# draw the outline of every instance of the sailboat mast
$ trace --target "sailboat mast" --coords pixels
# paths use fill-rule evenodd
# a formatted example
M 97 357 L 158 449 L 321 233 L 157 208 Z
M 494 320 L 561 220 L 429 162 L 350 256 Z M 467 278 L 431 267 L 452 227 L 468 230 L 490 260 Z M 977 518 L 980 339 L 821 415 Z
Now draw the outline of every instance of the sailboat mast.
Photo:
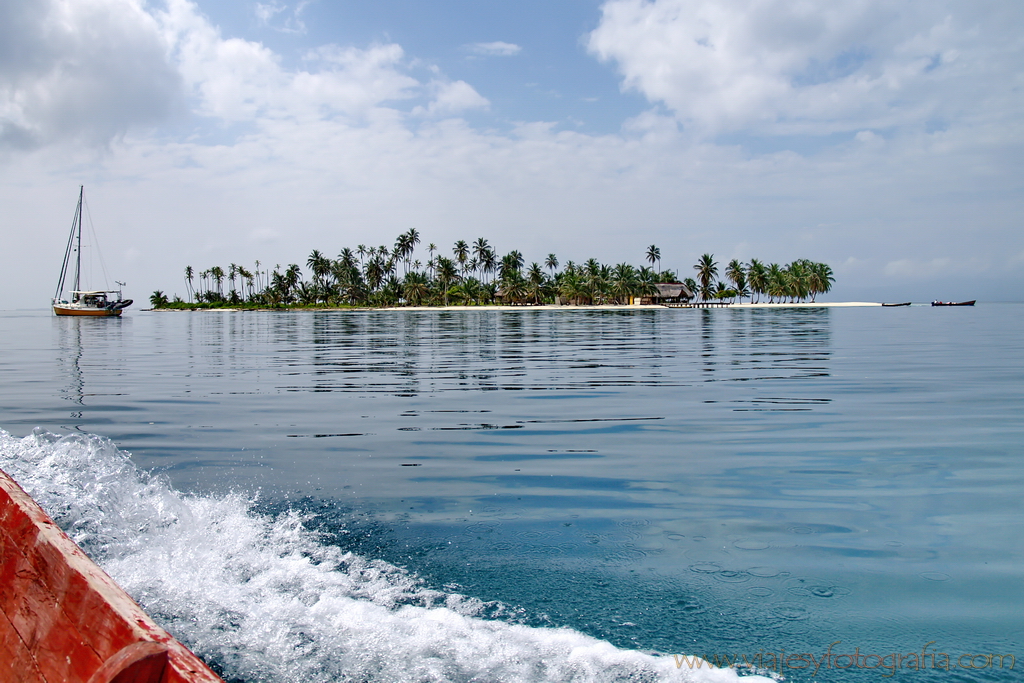
M 77 256 L 74 286 L 74 291 L 80 291 L 81 248 L 82 217 L 83 209 L 84 186 L 80 186 L 80 195 L 77 212 L 78 219 L 77 228 L 78 226 L 77 241 Z
M 77 206 L 67 244 L 59 281 L 54 296 L 55 301 L 60 299 L 65 287 L 68 268 L 70 264 L 70 255 L 76 244 L 76 232 L 78 239 L 77 245 L 79 256 L 74 289 L 79 290 L 79 283 L 78 270 L 80 270 L 81 234 L 80 230 L 84 188 L 84 186 L 80 186 L 80 196 L 78 206 Z

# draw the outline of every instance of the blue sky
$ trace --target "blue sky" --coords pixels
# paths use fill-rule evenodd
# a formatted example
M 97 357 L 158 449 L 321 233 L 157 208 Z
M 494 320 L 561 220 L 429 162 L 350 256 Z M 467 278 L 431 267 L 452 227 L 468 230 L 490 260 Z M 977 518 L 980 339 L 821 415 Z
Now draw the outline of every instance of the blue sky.
M 202 5 L 203 11 L 228 34 L 241 36 L 270 46 L 286 63 L 298 68 L 310 46 L 329 44 L 369 45 L 375 43 L 397 43 L 419 64 L 421 73 L 434 65 L 451 79 L 467 81 L 492 104 L 488 112 L 467 115 L 475 124 L 497 126 L 507 131 L 517 121 L 552 121 L 569 128 L 594 133 L 616 133 L 624 120 L 650 107 L 639 93 L 622 93 L 618 76 L 587 53 L 586 36 L 599 25 L 601 3 L 590 0 L 565 0 L 561 2 L 449 2 L 431 3 L 391 0 L 380 2 L 329 2 L 322 0 L 308 4 L 276 2 L 262 3 L 214 2 Z
M 1024 5 L 1014 1 L 920 0 L 624 0 L 541 2 L 408 1 L 7 0 L 0 11 L 0 283 L 29 306 L 50 296 L 79 184 L 84 184 L 109 278 L 126 280 L 132 297 L 144 299 L 154 289 L 183 294 L 182 270 L 234 263 L 303 263 L 313 248 L 333 256 L 344 246 L 388 244 L 411 226 L 446 251 L 456 239 L 487 238 L 500 252 L 520 248 L 529 263 L 554 252 L 564 260 L 643 263 L 646 246 L 659 245 L 665 266 L 687 272 L 700 255 L 783 262 L 803 257 L 831 263 L 838 280 L 833 300 L 1017 299 L 1024 284 L 1024 53 Z

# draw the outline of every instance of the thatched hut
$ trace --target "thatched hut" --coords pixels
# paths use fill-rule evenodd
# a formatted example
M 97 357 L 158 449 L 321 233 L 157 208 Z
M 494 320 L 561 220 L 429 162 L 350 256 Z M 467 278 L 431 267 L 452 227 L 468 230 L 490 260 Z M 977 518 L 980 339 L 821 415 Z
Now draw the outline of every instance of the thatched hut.
M 649 296 L 646 296 L 639 299 L 638 303 L 643 304 L 656 304 L 685 303 L 694 298 L 694 294 L 684 283 L 658 283 L 654 285 L 658 293 Z

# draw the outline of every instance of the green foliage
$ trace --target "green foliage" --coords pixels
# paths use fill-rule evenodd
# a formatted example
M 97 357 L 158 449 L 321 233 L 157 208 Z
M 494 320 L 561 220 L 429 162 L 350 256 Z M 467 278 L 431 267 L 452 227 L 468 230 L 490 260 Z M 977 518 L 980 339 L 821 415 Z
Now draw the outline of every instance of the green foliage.
M 217 265 L 197 273 L 190 265 L 184 269 L 188 302 L 176 296 L 172 302 L 159 290 L 149 299 L 155 308 L 263 308 L 372 307 L 436 305 L 531 304 L 553 303 L 557 298 L 567 304 L 623 304 L 657 295 L 656 283 L 679 282 L 676 271 L 660 271 L 661 249 L 651 244 L 643 255 L 650 266 L 637 267 L 625 262 L 610 266 L 591 258 L 580 264 L 569 260 L 559 272 L 559 259 L 552 253 L 527 267 L 522 253 L 514 250 L 500 257 L 485 238 L 455 241 L 449 258 L 430 242 L 425 263 L 414 257 L 421 236 L 414 228 L 397 237 L 393 246 L 342 248 L 335 259 L 314 249 L 304 263 L 311 277 L 306 279 L 298 263 L 270 268 L 256 261 L 252 270 L 232 262 L 226 271 Z M 830 267 L 801 258 L 784 267 L 752 259 L 748 265 L 733 258 L 723 272 L 728 283 L 718 282 L 719 267 L 712 254 L 704 253 L 694 267 L 696 278 L 687 278 L 683 284 L 702 301 L 734 302 L 738 299 L 768 297 L 769 301 L 802 300 L 829 291 L 835 280 Z

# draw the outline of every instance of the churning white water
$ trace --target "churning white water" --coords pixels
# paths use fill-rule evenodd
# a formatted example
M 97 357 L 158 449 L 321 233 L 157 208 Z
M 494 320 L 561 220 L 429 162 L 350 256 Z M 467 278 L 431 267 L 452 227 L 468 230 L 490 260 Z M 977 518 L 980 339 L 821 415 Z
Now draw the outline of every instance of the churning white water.
M 399 681 L 703 681 L 718 683 L 738 680 L 734 669 L 677 667 L 675 659 L 625 650 L 569 629 L 534 628 L 501 620 L 502 606 L 432 589 L 402 569 L 382 561 L 364 558 L 324 543 L 295 512 L 270 517 L 253 511 L 253 501 L 242 495 L 210 496 L 187 495 L 173 489 L 161 478 L 136 468 L 109 440 L 96 436 L 60 436 L 40 431 L 19 439 L 0 429 L 0 467 L 14 477 L 72 537 L 160 623 L 233 681 L 259 682 Z M 746 683 L 770 681 L 760 676 L 748 676 Z

